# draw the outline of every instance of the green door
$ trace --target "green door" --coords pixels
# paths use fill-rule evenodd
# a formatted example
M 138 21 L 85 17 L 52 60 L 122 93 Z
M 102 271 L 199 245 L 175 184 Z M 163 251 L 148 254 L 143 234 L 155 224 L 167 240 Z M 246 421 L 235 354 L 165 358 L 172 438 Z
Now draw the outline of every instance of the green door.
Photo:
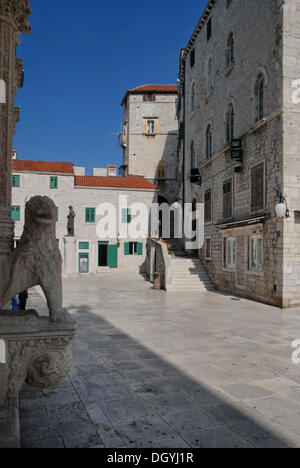
M 109 245 L 108 248 L 108 266 L 112 268 L 117 268 L 118 266 L 118 246 L 116 245 Z

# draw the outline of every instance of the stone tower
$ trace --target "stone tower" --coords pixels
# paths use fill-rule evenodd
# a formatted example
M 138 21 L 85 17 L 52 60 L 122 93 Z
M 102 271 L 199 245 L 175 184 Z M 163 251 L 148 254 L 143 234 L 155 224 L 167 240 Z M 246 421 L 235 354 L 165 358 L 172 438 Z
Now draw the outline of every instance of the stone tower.
M 13 237 L 14 225 L 11 219 L 11 176 L 13 137 L 15 130 L 15 126 L 19 116 L 19 109 L 14 106 L 14 101 L 16 94 L 18 88 L 22 87 L 23 79 L 22 60 L 16 57 L 16 48 L 19 42 L 18 36 L 22 33 L 29 33 L 31 28 L 27 20 L 31 13 L 29 5 L 29 0 L 0 0 L 0 255 L 4 255 L 10 252 L 12 247 Z

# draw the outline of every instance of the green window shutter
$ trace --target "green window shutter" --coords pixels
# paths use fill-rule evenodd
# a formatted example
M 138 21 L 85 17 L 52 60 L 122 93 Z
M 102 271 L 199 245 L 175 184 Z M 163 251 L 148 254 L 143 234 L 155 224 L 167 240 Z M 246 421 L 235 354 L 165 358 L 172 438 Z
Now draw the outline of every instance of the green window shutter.
M 212 200 L 211 198 L 212 192 L 210 188 L 209 190 L 205 192 L 205 222 L 210 222 L 212 218 Z
M 59 220 L 59 209 L 60 208 L 56 207 L 56 222 L 60 221 Z
M 20 221 L 21 215 L 21 210 L 20 206 L 12 206 L 12 220 L 15 221 Z
M 95 208 L 86 208 L 85 213 L 85 222 L 88 223 L 95 223 Z
M 79 242 L 79 246 L 78 244 L 79 250 L 89 250 L 89 242 Z
M 50 189 L 57 189 L 58 187 L 58 178 L 56 177 L 50 177 Z
M 129 209 L 122 209 L 122 223 L 125 224 L 130 224 L 131 222 L 132 217 L 131 212 L 131 210 Z
M 19 188 L 20 186 L 20 176 L 18 175 L 13 175 L 12 178 L 12 187 Z
M 108 248 L 108 266 L 112 268 L 117 268 L 118 266 L 118 246 L 116 245 L 109 245 Z
M 143 243 L 138 243 L 137 250 L 137 254 L 139 255 L 143 255 Z
M 124 243 L 124 255 L 130 255 L 130 243 L 126 242 L 128 243 Z

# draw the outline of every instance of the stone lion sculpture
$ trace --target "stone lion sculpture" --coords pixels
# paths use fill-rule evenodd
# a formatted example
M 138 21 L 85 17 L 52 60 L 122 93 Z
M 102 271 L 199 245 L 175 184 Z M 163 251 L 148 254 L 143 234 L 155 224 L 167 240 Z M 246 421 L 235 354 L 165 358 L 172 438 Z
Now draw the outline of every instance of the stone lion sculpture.
M 10 255 L 0 259 L 0 309 L 18 294 L 30 288 L 38 285 L 41 286 L 46 297 L 51 322 L 66 321 L 66 314 L 62 308 L 62 260 L 56 237 L 56 207 L 53 201 L 47 197 L 35 196 L 26 204 L 25 213 L 25 224 L 23 234 L 18 248 Z

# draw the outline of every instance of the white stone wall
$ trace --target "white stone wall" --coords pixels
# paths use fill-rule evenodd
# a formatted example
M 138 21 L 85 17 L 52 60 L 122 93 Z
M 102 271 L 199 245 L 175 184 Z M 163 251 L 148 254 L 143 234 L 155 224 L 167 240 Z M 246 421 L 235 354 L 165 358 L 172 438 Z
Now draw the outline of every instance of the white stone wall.
M 157 183 L 157 168 L 160 161 L 166 163 L 166 180 L 159 185 L 160 193 L 165 195 L 168 200 L 173 201 L 175 197 L 177 189 L 177 153 L 178 131 L 178 123 L 176 115 L 176 106 L 177 96 L 173 94 L 155 94 L 155 102 L 144 102 L 142 94 L 130 94 L 127 100 L 127 104 L 124 108 L 123 116 L 124 122 L 128 121 L 127 128 L 127 148 L 124 152 L 123 163 L 128 165 L 128 174 L 142 176 Z M 144 127 L 143 123 L 145 118 L 153 118 L 158 119 L 158 134 L 149 136 L 144 134 Z
M 108 239 L 102 238 L 98 238 L 96 230 L 97 222 L 100 218 L 98 217 L 95 224 L 90 224 L 85 222 L 85 208 L 97 208 L 100 203 L 112 203 L 116 208 L 117 214 L 119 211 L 119 195 L 128 196 L 128 208 L 134 203 L 144 203 L 148 208 L 150 213 L 151 204 L 156 201 L 156 192 L 153 190 L 142 190 L 130 189 L 126 190 L 86 187 L 83 188 L 74 186 L 74 176 L 51 174 L 58 177 L 58 190 L 50 189 L 50 174 L 33 173 L 13 172 L 20 175 L 20 188 L 13 188 L 13 205 L 17 205 L 21 206 L 21 218 L 20 222 L 16 222 L 15 229 L 15 239 L 19 239 L 23 231 L 25 202 L 35 195 L 49 196 L 59 209 L 59 219 L 57 223 L 57 237 L 62 255 L 64 257 L 64 243 L 63 239 L 67 232 L 67 218 L 69 211 L 68 207 L 72 205 L 76 213 L 75 224 L 75 232 L 78 242 L 90 242 L 89 259 L 90 273 L 96 273 L 100 271 L 98 267 L 98 241 L 105 241 Z M 135 240 L 127 238 L 121 240 L 121 244 L 118 250 L 118 267 L 125 270 L 135 272 L 139 272 L 144 266 L 146 255 L 146 238 L 137 241 L 144 243 L 143 256 L 125 256 L 124 251 L 124 243 Z M 116 244 L 118 239 L 111 239 L 109 244 Z M 79 249 L 76 255 L 78 264 Z

